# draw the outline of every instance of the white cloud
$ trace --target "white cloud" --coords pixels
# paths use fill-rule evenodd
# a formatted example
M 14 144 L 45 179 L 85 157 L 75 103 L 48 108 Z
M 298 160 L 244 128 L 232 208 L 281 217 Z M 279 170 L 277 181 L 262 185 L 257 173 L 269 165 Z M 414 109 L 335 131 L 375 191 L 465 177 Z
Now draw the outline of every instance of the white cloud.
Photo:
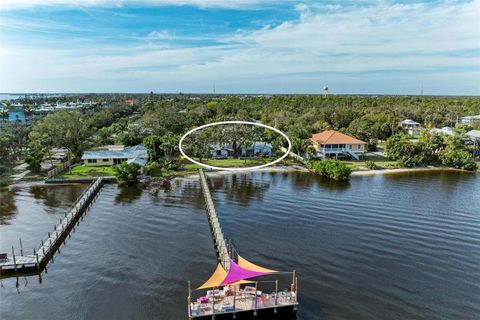
M 341 92 L 400 93 L 417 93 L 422 82 L 436 94 L 480 94 L 480 0 L 465 3 L 447 2 L 436 4 L 377 4 L 373 6 L 338 8 L 326 11 L 322 8 L 308 5 L 296 6 L 301 15 L 297 21 L 287 21 L 275 27 L 268 26 L 253 32 L 242 32 L 222 39 L 227 45 L 180 48 L 154 44 L 132 47 L 105 47 L 78 49 L 21 48 L 16 45 L 2 45 L 0 56 L 2 63 L 0 91 L 174 91 L 197 91 L 210 92 L 212 81 L 217 80 L 217 90 L 253 92 L 318 92 L 324 83 L 329 83 L 333 91 Z M 160 39 L 176 38 L 168 30 L 152 31 L 150 37 Z
M 0 3 L 0 8 L 3 10 L 11 10 L 43 6 L 47 7 L 121 7 L 130 5 L 149 6 L 193 6 L 201 8 L 218 8 L 237 9 L 254 8 L 265 5 L 270 5 L 276 3 L 272 0 L 2 0 Z

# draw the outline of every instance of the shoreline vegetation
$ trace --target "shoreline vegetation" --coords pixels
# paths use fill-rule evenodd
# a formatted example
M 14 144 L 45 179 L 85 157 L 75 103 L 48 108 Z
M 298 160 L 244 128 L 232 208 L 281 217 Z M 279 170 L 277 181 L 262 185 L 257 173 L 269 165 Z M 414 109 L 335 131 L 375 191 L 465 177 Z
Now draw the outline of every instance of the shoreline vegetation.
M 350 176 L 353 177 L 361 177 L 385 175 L 402 174 L 420 172 L 437 172 L 446 171 L 461 172 L 475 174 L 480 174 L 480 170 L 475 171 L 465 170 L 447 167 L 443 167 L 427 166 L 428 167 L 404 168 L 382 169 L 363 170 L 353 171 Z M 259 169 L 242 171 L 217 170 L 207 171 L 209 174 L 220 175 L 227 175 L 239 173 L 260 172 L 285 173 L 311 173 L 312 171 L 303 165 L 297 164 L 291 164 L 289 165 L 285 165 L 273 166 Z M 173 181 L 177 179 L 190 179 L 198 176 L 198 168 L 194 170 L 188 170 L 176 172 L 176 174 L 166 176 L 160 180 L 153 180 L 154 184 L 155 192 L 151 192 L 152 194 L 158 191 L 161 187 L 165 187 L 164 183 Z M 45 181 L 44 179 L 39 179 L 35 180 L 23 180 L 13 184 L 4 187 L 2 188 L 29 186 L 36 185 L 44 185 Z M 60 184 L 71 184 L 80 183 L 73 178 L 71 179 L 66 179 L 65 183 Z M 146 189 L 151 190 L 148 183 L 143 182 Z M 58 185 L 61 183 L 53 183 L 50 185 Z
M 254 96 L 242 95 L 195 95 L 151 94 L 110 94 L 27 97 L 3 104 L 6 111 L 19 103 L 33 111 L 27 124 L 8 122 L 4 115 L 3 124 L 0 128 L 0 185 L 47 178 L 47 168 L 62 167 L 66 160 L 80 159 L 85 151 L 98 151 L 120 146 L 125 147 L 143 145 L 148 154 L 140 162 L 139 175 L 149 175 L 155 183 L 172 177 L 192 174 L 199 167 L 188 163 L 182 158 L 178 145 L 185 132 L 201 125 L 220 121 L 241 120 L 261 123 L 277 129 L 286 134 L 291 141 L 291 152 L 301 156 L 296 162 L 290 159 L 278 164 L 295 165 L 305 158 L 314 158 L 320 152 L 310 138 L 317 132 L 335 131 L 365 142 L 365 160 L 347 160 L 357 158 L 348 154 L 334 157 L 344 159 L 319 165 L 316 172 L 340 180 L 345 180 L 351 171 L 353 176 L 371 173 L 397 172 L 391 169 L 425 168 L 429 166 L 452 167 L 476 171 L 480 160 L 476 142 L 467 137 L 468 131 L 480 130 L 480 123 L 459 120 L 478 113 L 479 97 L 354 96 L 267 95 Z M 287 145 L 280 136 L 268 131 L 259 132 L 242 127 L 234 129 L 221 127 L 214 130 L 215 135 L 205 134 L 211 131 L 198 131 L 191 141 L 189 155 L 205 159 L 210 164 L 218 164 L 210 157 L 223 156 L 238 158 L 242 151 L 253 144 L 253 155 L 260 154 L 254 145 L 260 141 L 271 146 L 271 152 L 262 156 L 271 157 Z M 55 176 L 60 179 L 85 178 L 118 174 L 112 167 L 102 166 L 93 163 L 79 164 Z M 50 104 L 76 102 L 93 101 L 91 109 L 57 110 L 33 116 L 35 109 L 46 103 Z M 256 166 L 270 159 L 255 158 L 251 160 L 225 158 L 223 166 Z M 410 132 L 401 125 L 406 119 L 411 119 L 421 127 L 418 132 Z M 127 183 L 132 183 L 131 172 L 126 167 L 123 173 Z M 438 128 L 451 128 L 450 134 L 439 133 Z M 213 156 L 211 143 L 216 143 L 220 148 Z M 102 160 L 113 165 L 112 159 Z M 323 152 L 324 157 L 332 156 Z

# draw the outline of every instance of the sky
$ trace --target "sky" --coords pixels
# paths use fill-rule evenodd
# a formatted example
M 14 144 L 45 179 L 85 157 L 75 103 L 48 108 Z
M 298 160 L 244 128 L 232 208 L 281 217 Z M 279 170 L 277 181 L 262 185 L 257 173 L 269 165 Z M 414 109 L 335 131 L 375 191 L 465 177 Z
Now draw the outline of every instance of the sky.
M 425 95 L 480 95 L 480 0 L 466 1 L 445 0 L 417 1 L 365 0 L 322 0 L 316 1 L 272 0 L 0 0 L 0 93 L 64 92 L 75 93 L 103 92 L 212 93 L 214 89 L 218 93 L 295 93 L 319 94 L 325 84 L 333 94 L 420 94 L 422 89 Z

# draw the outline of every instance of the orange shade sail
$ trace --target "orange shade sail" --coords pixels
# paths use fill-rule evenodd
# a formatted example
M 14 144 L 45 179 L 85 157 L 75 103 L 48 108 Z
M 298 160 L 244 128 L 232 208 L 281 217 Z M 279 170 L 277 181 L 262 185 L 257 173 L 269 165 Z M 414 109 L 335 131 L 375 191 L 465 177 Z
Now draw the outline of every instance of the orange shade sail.
M 215 271 L 209 279 L 202 285 L 195 290 L 205 289 L 223 286 L 227 284 L 235 285 L 249 283 L 253 281 L 242 280 L 250 277 L 240 277 L 240 280 L 232 282 L 225 283 L 230 273 L 230 278 L 234 278 L 238 279 L 239 277 L 237 275 L 236 277 L 232 275 L 233 269 L 228 272 L 224 269 L 220 263 L 217 266 Z M 252 263 L 238 255 L 238 263 L 231 261 L 231 266 L 237 266 L 236 270 L 237 269 L 244 272 L 248 271 L 256 273 L 260 273 L 269 274 L 278 272 L 278 271 L 261 267 L 257 265 Z
M 218 287 L 226 277 L 227 273 L 221 265 L 219 262 L 215 271 L 212 275 L 203 285 L 198 288 L 197 289 L 197 290 L 210 288 L 214 287 Z
M 254 264 L 243 258 L 239 255 L 237 255 L 238 257 L 238 265 L 243 268 L 252 271 L 266 273 L 274 273 L 278 272 L 278 271 L 270 269 L 264 268 L 255 264 Z

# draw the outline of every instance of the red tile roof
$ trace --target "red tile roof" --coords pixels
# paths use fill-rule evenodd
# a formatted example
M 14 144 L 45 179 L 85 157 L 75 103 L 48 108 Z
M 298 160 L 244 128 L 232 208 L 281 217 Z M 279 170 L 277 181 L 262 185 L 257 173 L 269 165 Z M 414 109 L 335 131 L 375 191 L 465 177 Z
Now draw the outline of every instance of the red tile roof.
M 319 144 L 366 144 L 366 142 L 359 140 L 355 138 L 334 130 L 330 130 L 319 133 L 313 134 L 310 139 L 315 142 Z

